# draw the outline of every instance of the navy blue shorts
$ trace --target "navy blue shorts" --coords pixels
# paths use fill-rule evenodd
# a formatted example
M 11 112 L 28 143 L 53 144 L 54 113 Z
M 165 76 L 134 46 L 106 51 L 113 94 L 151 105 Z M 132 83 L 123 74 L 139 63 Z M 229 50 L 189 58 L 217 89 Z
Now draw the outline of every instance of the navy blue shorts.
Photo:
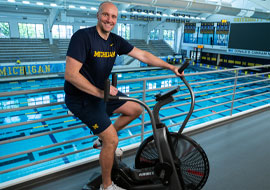
M 102 132 L 111 125 L 111 122 L 110 117 L 116 109 L 123 105 L 126 101 L 120 100 L 113 100 L 108 102 L 104 102 L 104 100 L 93 96 L 74 96 L 66 94 L 65 97 L 65 101 L 66 105 L 71 112 L 90 128 L 94 135 L 99 134 Z M 126 95 L 119 91 L 118 92 L 117 96 L 126 96 Z

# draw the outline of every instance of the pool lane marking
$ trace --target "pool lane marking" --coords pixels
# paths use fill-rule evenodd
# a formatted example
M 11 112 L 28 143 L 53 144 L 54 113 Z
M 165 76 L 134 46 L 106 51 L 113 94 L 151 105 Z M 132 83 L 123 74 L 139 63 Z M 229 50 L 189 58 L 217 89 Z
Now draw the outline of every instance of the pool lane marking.
M 49 125 L 47 124 L 43 125 L 41 125 L 39 126 L 33 127 L 33 129 L 44 127 L 47 127 Z
M 50 110 L 53 111 L 61 109 L 64 109 L 62 108 L 54 108 Z
M 198 95 L 201 96 L 207 96 L 209 94 L 201 94 L 203 95 Z
M 38 111 L 33 111 L 35 112 L 30 112 L 24 114 L 26 115 L 38 113 Z M 53 111 L 62 109 L 64 108 L 55 108 L 53 109 L 50 110 Z
M 38 111 L 34 111 L 36 112 L 31 112 L 25 113 L 25 115 L 38 113 Z
M 67 120 L 63 122 L 65 123 L 75 121 L 77 120 L 75 119 L 71 119 L 73 120 Z
M 20 89 L 22 87 L 12 87 L 12 89 Z

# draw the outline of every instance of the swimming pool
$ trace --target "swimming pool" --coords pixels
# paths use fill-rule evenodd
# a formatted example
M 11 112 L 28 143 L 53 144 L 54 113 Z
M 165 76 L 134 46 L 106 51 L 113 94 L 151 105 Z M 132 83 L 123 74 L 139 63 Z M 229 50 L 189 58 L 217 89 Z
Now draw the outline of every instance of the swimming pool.
M 23 168 L 13 171 L 1 173 L 1 183 L 34 173 L 74 162 L 78 160 L 97 155 L 100 150 L 89 149 L 96 138 L 91 136 L 89 129 L 82 124 L 80 120 L 72 116 L 67 116 L 67 109 L 63 102 L 64 98 L 64 94 L 62 90 L 57 89 L 54 91 L 36 92 L 27 94 L 23 93 L 15 96 L 6 96 L 0 97 L 0 112 L 1 110 L 0 123 L 1 128 L 0 135 L 0 141 L 1 157 L 28 150 L 33 150 L 23 154 L 1 159 L 0 164 L 1 171 L 6 171 L 15 167 L 19 167 L 26 164 L 32 164 L 37 162 L 55 157 L 56 159 Z M 185 71 L 187 79 L 191 84 L 196 96 L 195 110 L 187 127 L 189 127 L 235 114 L 250 109 L 269 104 L 269 80 L 267 76 L 257 75 L 253 75 L 249 73 L 240 72 L 237 81 L 237 87 L 235 87 L 235 72 L 223 70 L 222 73 L 209 72 L 205 74 L 201 73 L 209 70 L 216 71 L 212 66 L 196 65 L 191 66 Z M 128 94 L 133 97 L 143 100 L 152 108 L 155 103 L 154 98 L 154 94 L 165 91 L 174 86 L 181 85 L 181 90 L 175 97 L 175 102 L 169 104 L 166 108 L 161 110 L 160 117 L 166 125 L 170 126 L 170 130 L 177 130 L 185 117 L 185 113 L 189 108 L 189 97 L 188 92 L 179 79 L 172 76 L 172 72 L 167 70 L 150 70 L 148 71 L 117 73 L 119 82 L 118 89 Z M 63 84 L 63 78 L 59 78 L 38 80 L 14 81 L 0 84 L 2 93 L 9 91 L 13 92 L 20 90 L 39 90 L 45 88 L 62 88 Z M 141 141 L 141 125 L 143 116 L 141 116 L 119 133 L 120 142 L 118 146 L 123 147 Z M 151 128 L 148 115 L 145 115 L 144 122 L 144 132 L 148 132 L 144 137 L 151 135 Z M 34 150 L 44 146 L 51 146 L 48 148 L 35 151 Z M 26 139 L 26 137 L 36 137 L 34 138 Z M 152 79 L 143 80 L 148 77 Z M 67 131 L 61 131 L 61 130 L 71 129 Z M 75 155 L 71 153 L 78 151 Z M 32 109 L 22 109 L 30 107 Z M 113 121 L 116 116 L 112 117 Z M 232 104 L 235 109 L 232 109 Z

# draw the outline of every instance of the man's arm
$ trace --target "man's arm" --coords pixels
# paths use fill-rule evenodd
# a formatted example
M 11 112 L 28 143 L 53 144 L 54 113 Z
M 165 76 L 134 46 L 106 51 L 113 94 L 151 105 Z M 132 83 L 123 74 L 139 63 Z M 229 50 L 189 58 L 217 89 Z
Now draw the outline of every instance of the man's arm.
M 134 47 L 130 53 L 128 53 L 128 55 L 139 60 L 141 60 L 140 61 L 152 66 L 160 67 L 172 70 L 177 76 L 181 76 L 183 73 L 180 74 L 178 71 L 179 68 L 168 63 L 164 61 L 150 53 L 146 51 L 139 49 L 135 47 Z
M 92 84 L 79 72 L 82 66 L 82 63 L 71 57 L 67 56 L 66 58 L 66 62 L 65 79 L 79 89 L 87 93 L 95 96 L 100 98 L 104 98 L 104 91 L 101 90 L 96 87 Z

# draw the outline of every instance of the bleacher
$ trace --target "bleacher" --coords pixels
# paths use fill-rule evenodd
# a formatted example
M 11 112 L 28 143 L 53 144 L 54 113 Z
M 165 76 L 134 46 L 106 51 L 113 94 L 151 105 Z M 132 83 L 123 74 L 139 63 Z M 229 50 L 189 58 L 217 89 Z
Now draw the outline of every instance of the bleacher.
M 157 53 L 154 55 L 161 56 L 174 55 L 174 52 L 172 48 L 163 40 L 150 40 L 149 42 L 149 46 Z
M 56 39 L 58 40 L 54 40 L 54 43 L 57 47 L 59 51 L 59 56 L 64 59 L 65 59 L 65 58 L 67 51 L 70 40 L 71 39 Z
M 129 42 L 130 43 L 136 47 L 149 52 L 157 56 L 161 56 L 174 55 L 174 52 L 172 48 L 163 40 L 150 40 L 148 45 L 145 40 L 131 39 L 133 40 L 128 40 Z
M 155 53 L 151 48 L 146 42 L 145 40 L 137 39 L 132 39 L 128 40 L 129 43 L 138 48 L 149 52 L 155 55 L 156 51 Z
M 16 63 L 17 60 L 20 60 L 20 62 L 31 62 L 50 61 L 65 60 L 65 58 L 68 46 L 70 39 L 54 39 L 52 44 L 50 44 L 48 39 L 22 39 L 18 38 L 6 39 L 1 38 L 0 41 L 0 63 Z M 132 39 L 128 42 L 136 47 L 149 52 L 157 56 L 173 55 L 174 53 L 172 49 L 165 41 L 161 40 L 151 40 L 148 45 L 145 40 L 137 39 Z
M 22 62 L 29 62 L 48 61 L 52 61 L 56 58 L 54 52 L 53 54 L 53 49 L 55 49 L 55 47 L 50 47 L 48 39 L 27 39 L 13 38 L 11 39 L 0 39 L 0 63 L 16 63 L 17 60 L 20 60 Z

